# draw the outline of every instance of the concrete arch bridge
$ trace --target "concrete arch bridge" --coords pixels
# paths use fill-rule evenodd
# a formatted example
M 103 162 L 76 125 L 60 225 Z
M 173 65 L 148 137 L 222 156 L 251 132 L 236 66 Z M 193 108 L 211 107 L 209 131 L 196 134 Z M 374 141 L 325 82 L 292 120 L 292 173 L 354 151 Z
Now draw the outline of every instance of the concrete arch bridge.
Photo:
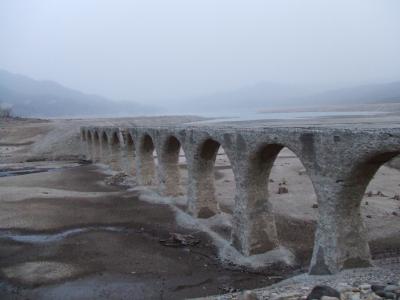
M 188 175 L 187 190 L 187 210 L 195 217 L 206 218 L 218 213 L 218 205 L 215 196 L 215 182 L 213 170 L 218 151 L 222 147 L 231 163 L 236 189 L 235 193 L 231 242 L 236 249 L 246 256 L 263 253 L 276 248 L 279 244 L 274 215 L 268 197 L 268 180 L 272 166 L 281 149 L 286 147 L 295 153 L 304 166 L 310 178 L 317 197 L 319 214 L 312 258 L 309 270 L 310 274 L 332 274 L 346 268 L 371 266 L 371 257 L 364 224 L 361 215 L 360 204 L 368 184 L 380 166 L 400 154 L 400 128 L 380 129 L 308 128 L 275 127 L 267 128 L 258 128 L 187 126 L 176 126 L 148 127 L 81 127 L 81 138 L 86 156 L 94 161 L 102 161 L 136 176 L 140 184 L 145 185 L 157 184 L 163 195 L 176 196 L 179 192 L 179 155 L 183 152 L 186 159 Z M 154 151 L 158 161 L 156 165 L 153 155 Z

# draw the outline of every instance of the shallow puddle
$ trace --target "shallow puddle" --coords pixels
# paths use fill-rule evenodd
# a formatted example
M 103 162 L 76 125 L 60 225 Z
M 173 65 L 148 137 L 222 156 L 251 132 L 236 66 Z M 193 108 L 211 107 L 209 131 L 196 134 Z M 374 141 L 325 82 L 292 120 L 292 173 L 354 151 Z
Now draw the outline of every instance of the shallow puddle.
M 37 168 L 25 167 L 27 168 L 11 169 L 0 169 L 0 177 L 5 177 L 14 176 L 31 174 L 36 173 L 46 172 L 52 170 L 56 169 L 54 168 Z
M 57 164 L 48 163 L 30 166 L 14 166 L 16 167 L 6 166 L 0 167 L 0 178 L 2 177 L 6 177 L 24 175 L 38 173 L 54 171 L 62 171 L 62 170 L 87 164 L 87 162 L 82 163 L 80 162 L 69 162 L 71 163 L 61 165 Z
M 78 228 L 70 229 L 55 233 L 51 234 L 16 234 L 15 232 L 7 231 L 0 232 L 0 238 L 10 239 L 17 242 L 34 243 L 47 243 L 52 242 L 59 241 L 68 237 L 72 235 L 93 231 L 123 232 L 126 231 L 126 227 L 104 226 L 92 226 L 90 227 Z

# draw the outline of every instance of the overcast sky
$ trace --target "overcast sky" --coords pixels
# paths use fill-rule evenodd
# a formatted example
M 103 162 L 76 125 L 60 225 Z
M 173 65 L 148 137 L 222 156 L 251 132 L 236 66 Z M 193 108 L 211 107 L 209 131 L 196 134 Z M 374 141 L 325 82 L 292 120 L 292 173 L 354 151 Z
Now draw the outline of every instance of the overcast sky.
M 37 79 L 51 79 L 70 87 L 116 99 L 129 99 L 140 102 L 154 102 L 195 96 L 233 89 L 263 81 L 296 84 L 320 84 L 330 87 L 362 83 L 400 80 L 400 0 L 302 0 L 279 0 L 275 1 L 259 0 L 128 0 L 124 1 L 80 0 L 0 0 L 0 68 L 30 76 Z

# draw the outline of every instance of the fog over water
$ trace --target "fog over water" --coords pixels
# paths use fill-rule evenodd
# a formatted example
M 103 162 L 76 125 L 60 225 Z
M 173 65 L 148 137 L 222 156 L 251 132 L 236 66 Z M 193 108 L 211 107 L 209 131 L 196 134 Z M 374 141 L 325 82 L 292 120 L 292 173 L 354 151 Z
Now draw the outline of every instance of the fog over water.
M 0 5 L 0 68 L 39 79 L 49 79 L 85 92 L 98 94 L 116 100 L 126 100 L 146 104 L 163 106 L 177 104 L 206 95 L 210 95 L 232 91 L 266 82 L 285 85 L 307 92 L 315 92 L 360 84 L 383 83 L 400 80 L 400 1 L 344 0 L 327 1 L 315 0 L 298 1 L 282 0 L 277 1 L 255 0 L 238 1 L 232 0 L 148 0 L 144 1 L 68 0 L 1 0 Z

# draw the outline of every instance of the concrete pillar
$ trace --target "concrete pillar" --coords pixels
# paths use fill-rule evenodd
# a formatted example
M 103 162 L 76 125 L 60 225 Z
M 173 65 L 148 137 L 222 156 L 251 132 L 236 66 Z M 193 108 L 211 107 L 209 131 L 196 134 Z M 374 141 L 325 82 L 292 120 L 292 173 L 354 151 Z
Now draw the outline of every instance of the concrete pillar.
M 277 155 L 282 148 L 280 145 L 268 145 L 252 154 L 244 153 L 240 154 L 242 162 L 237 168 L 237 175 L 235 176 L 237 184 L 234 213 L 233 217 L 232 240 L 232 245 L 243 254 L 247 256 L 266 252 L 275 248 L 278 246 L 278 239 L 274 216 L 271 204 L 268 199 L 268 184 L 270 172 Z
M 349 178 L 345 180 L 341 180 L 334 178 L 322 177 L 313 183 L 318 199 L 319 220 L 315 240 L 312 260 L 309 272 L 316 275 L 327 274 L 332 274 L 347 268 L 366 267 L 371 265 L 371 259 L 365 226 L 361 215 L 360 204 L 369 180 L 357 180 L 363 178 Z

